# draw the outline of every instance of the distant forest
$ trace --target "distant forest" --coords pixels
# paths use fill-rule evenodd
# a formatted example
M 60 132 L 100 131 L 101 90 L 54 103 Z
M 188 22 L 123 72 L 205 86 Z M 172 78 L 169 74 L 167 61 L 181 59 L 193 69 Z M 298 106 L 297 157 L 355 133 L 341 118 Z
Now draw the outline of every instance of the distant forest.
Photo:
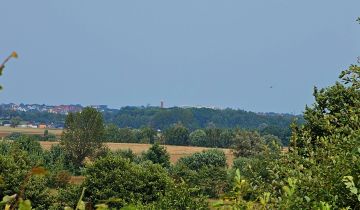
M 290 124 L 296 119 L 299 124 L 303 123 L 303 117 L 300 115 L 269 113 L 258 113 L 241 110 L 227 109 L 195 108 L 183 108 L 175 107 L 171 108 L 149 107 L 134 107 L 128 106 L 120 109 L 109 109 L 103 112 L 104 119 L 107 124 L 113 124 L 122 128 L 136 128 L 149 127 L 156 129 L 165 130 L 175 124 L 180 123 L 191 131 L 200 128 L 237 128 L 253 130 L 257 130 L 262 133 L 267 133 L 275 135 L 284 140 L 290 136 Z M 65 115 L 48 113 L 47 112 L 31 111 L 26 112 L 5 110 L 0 110 L 0 115 L 2 119 L 10 119 L 14 117 L 19 117 L 25 121 L 36 122 L 56 125 L 62 127 L 65 119 Z
M 182 108 L 176 107 L 170 108 L 148 107 L 134 107 L 129 106 L 119 109 L 109 109 L 103 112 L 103 115 L 106 123 L 111 123 L 121 127 L 139 128 L 144 127 L 149 127 L 162 130 L 167 128 L 176 123 L 181 123 L 186 127 L 192 130 L 199 128 L 213 127 L 222 128 L 233 128 L 256 129 L 271 126 L 282 128 L 288 128 L 291 123 L 294 119 L 297 119 L 298 123 L 302 123 L 304 118 L 300 115 L 270 113 L 258 113 L 241 110 L 227 109 L 195 108 Z M 0 117 L 3 119 L 10 119 L 14 117 L 19 117 L 25 121 L 36 122 L 50 124 L 63 124 L 65 119 L 65 115 L 36 111 L 32 111 L 24 112 L 20 111 L 2 110 L 0 108 Z
M 230 109 L 193 108 L 182 108 L 176 107 L 170 108 L 148 107 L 124 107 L 119 110 L 108 111 L 103 113 L 106 122 L 114 124 L 120 127 L 140 128 L 144 126 L 162 130 L 167 128 L 176 123 L 180 123 L 192 131 L 198 128 L 216 127 L 219 128 L 232 128 L 255 129 L 263 128 L 271 126 L 283 129 L 288 128 L 292 121 L 297 118 L 301 124 L 303 120 L 302 116 L 296 116 L 288 114 L 264 113 L 259 114 L 259 113 Z

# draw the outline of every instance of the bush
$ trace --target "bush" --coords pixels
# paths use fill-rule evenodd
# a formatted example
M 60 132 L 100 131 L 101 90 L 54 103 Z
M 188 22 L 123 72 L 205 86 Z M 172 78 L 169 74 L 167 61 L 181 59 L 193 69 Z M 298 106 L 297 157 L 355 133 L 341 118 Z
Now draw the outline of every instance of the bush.
M 183 210 L 188 209 L 205 210 L 210 209 L 206 198 L 200 194 L 198 189 L 194 188 L 189 188 L 185 183 L 181 183 L 176 185 L 167 191 L 164 196 L 163 196 L 157 201 L 142 208 L 144 209 L 163 210 Z
M 144 204 L 153 202 L 158 200 L 161 196 L 165 194 L 171 183 L 171 180 L 164 169 L 159 165 L 148 162 L 145 162 L 139 165 L 129 162 L 131 161 L 120 157 L 108 156 L 95 161 L 91 166 L 89 166 L 86 171 L 86 177 L 84 185 L 87 188 L 85 197 L 94 203 L 101 203 L 105 201 L 112 207 L 116 207 L 118 208 L 130 203 L 142 203 Z
M 171 173 L 176 180 L 183 180 L 190 186 L 194 188 L 198 188 L 200 192 L 212 198 L 218 197 L 224 190 L 227 184 L 226 158 L 223 151 L 213 149 L 215 150 L 208 150 L 200 153 L 196 153 L 188 157 L 181 158 L 175 166 L 171 168 Z
M 163 167 L 168 168 L 170 165 L 170 156 L 165 147 L 160 145 L 157 142 L 150 147 L 148 151 L 147 151 L 143 154 L 143 158 L 146 160 L 149 160 L 155 164 L 159 164 Z
M 227 166 L 225 153 L 221 150 L 215 149 L 209 149 L 211 150 L 207 150 L 200 153 L 195 153 L 191 156 L 185 157 L 180 158 L 178 162 L 179 164 L 183 164 L 190 168 L 192 170 L 197 170 L 204 166 L 219 167 L 225 167 Z
M 112 152 L 112 155 L 115 156 L 121 157 L 125 159 L 129 159 L 132 162 L 137 162 L 138 160 L 138 158 L 136 154 L 135 155 L 131 149 L 129 149 L 125 150 L 122 149 Z
M 20 189 L 20 187 L 27 173 L 30 168 L 27 163 L 27 159 L 23 158 L 26 154 L 22 153 L 17 153 L 18 157 L 15 158 L 11 156 L 6 156 L 0 155 L 0 196 L 1 198 L 6 195 L 12 195 L 18 193 Z
M 49 209 L 49 208 L 52 204 L 54 201 L 54 196 L 51 196 L 49 189 L 46 185 L 47 181 L 46 177 L 41 175 L 35 175 L 30 178 L 28 183 L 25 186 L 24 200 L 30 200 L 31 204 L 34 209 L 45 210 Z
M 49 178 L 49 185 L 54 188 L 63 188 L 67 186 L 70 182 L 71 178 L 71 174 L 67 171 L 66 170 L 62 170 L 60 171 L 56 171 L 51 174 Z
M 64 188 L 60 188 L 57 195 L 57 203 L 53 203 L 52 208 L 61 210 L 65 208 L 66 206 L 75 209 L 83 188 L 81 185 L 68 185 L 68 186 Z

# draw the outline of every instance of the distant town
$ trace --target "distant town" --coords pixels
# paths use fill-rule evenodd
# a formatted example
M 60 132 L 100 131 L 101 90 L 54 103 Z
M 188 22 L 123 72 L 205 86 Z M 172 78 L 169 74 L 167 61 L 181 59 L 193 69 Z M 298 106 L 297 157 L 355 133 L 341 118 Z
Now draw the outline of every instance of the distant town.
M 65 114 L 65 115 L 71 112 L 77 112 L 81 111 L 84 107 L 83 106 L 79 104 L 73 105 L 60 105 L 30 104 L 25 104 L 21 103 L 21 104 L 10 103 L 8 104 L 0 104 L 0 109 L 3 110 L 20 111 L 24 112 L 33 111 L 45 112 L 57 114 Z M 92 105 L 89 107 L 92 107 L 100 111 L 107 111 L 109 106 L 105 105 Z
M 10 127 L 31 128 L 55 128 L 62 129 L 64 124 L 63 122 L 46 122 L 30 120 L 25 120 L 19 117 L 13 117 L 12 114 L 14 112 L 18 112 L 31 113 L 29 112 L 38 113 L 47 113 L 59 115 L 66 115 L 72 112 L 80 112 L 84 108 L 81 104 L 71 105 L 56 105 L 34 104 L 26 104 L 22 103 L 18 104 L 12 103 L 6 104 L 0 104 L 0 121 L 2 126 Z M 90 105 L 99 111 L 104 112 L 110 110 L 107 105 Z

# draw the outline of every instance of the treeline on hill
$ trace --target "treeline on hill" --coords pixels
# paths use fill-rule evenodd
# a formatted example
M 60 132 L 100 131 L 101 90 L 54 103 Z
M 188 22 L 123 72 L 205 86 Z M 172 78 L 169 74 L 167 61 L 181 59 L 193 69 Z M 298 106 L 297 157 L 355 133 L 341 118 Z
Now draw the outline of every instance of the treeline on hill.
M 172 145 L 189 146 L 209 147 L 218 148 L 231 148 L 239 136 L 244 136 L 249 134 L 249 138 L 263 138 L 265 142 L 269 139 L 274 140 L 280 145 L 288 145 L 290 137 L 290 129 L 287 133 L 282 133 L 278 130 L 264 129 L 259 132 L 250 130 L 238 129 L 229 129 L 213 128 L 197 129 L 191 132 L 188 128 L 179 123 L 173 125 L 165 130 L 160 132 L 148 127 L 144 127 L 139 129 L 123 128 L 119 128 L 115 125 L 111 124 L 105 127 L 104 141 L 108 142 L 127 143 L 143 143 L 152 144 L 156 142 L 160 144 Z
M 234 142 L 233 151 L 236 158 L 232 166 L 226 165 L 226 157 L 223 151 L 219 149 L 208 150 L 181 158 L 177 163 L 170 163 L 166 148 L 156 143 L 147 151 L 137 156 L 130 150 L 110 152 L 102 143 L 105 127 L 101 113 L 91 108 L 86 108 L 80 113 L 68 114 L 65 123 L 65 130 L 61 138 L 61 144 L 54 146 L 47 152 L 42 149 L 39 142 L 23 135 L 13 140 L 5 140 L 0 143 L 0 196 L 4 198 L 0 202 L 0 208 L 27 210 L 32 208 L 39 209 L 77 209 L 82 210 L 95 208 L 99 210 L 112 209 L 151 209 L 155 210 L 210 209 L 210 207 L 217 209 L 307 209 L 329 210 L 333 209 L 360 209 L 360 67 L 354 65 L 340 74 L 340 81 L 334 85 L 323 89 L 314 88 L 315 104 L 304 111 L 305 125 L 293 125 L 289 152 L 281 152 L 281 148 L 274 139 L 267 141 L 255 131 L 245 131 L 238 133 Z M 84 181 L 78 184 L 70 183 L 71 175 L 83 175 Z M 216 203 L 208 204 L 208 198 L 217 199 Z
M 172 131 L 181 124 L 186 130 L 187 136 L 195 131 L 199 135 L 203 134 L 200 130 L 205 132 L 209 141 L 199 144 L 199 142 L 195 143 L 188 137 L 184 137 L 182 142 L 178 140 L 174 144 L 171 140 L 165 143 L 180 145 L 188 145 L 218 147 L 228 147 L 229 138 L 235 130 L 245 129 L 248 130 L 256 130 L 262 134 L 270 134 L 279 137 L 284 145 L 288 145 L 290 140 L 291 131 L 290 126 L 296 119 L 296 123 L 303 123 L 302 116 L 271 114 L 260 114 L 238 110 L 228 109 L 222 110 L 218 110 L 206 108 L 175 108 L 163 109 L 156 107 L 124 107 L 119 110 L 107 111 L 102 113 L 105 121 L 108 125 L 106 140 L 121 142 L 150 143 L 143 140 L 149 139 L 151 144 L 154 138 L 149 136 L 156 130 L 160 130 L 166 134 Z M 12 119 L 19 117 L 23 121 L 35 121 L 50 124 L 60 125 L 63 126 L 66 116 L 64 115 L 34 111 L 24 112 L 15 112 L 7 110 L 0 110 L 0 115 Z M 222 142 L 215 142 L 214 138 Z M 143 135 L 148 136 L 143 139 Z M 228 140 L 221 140 L 221 138 L 226 139 Z

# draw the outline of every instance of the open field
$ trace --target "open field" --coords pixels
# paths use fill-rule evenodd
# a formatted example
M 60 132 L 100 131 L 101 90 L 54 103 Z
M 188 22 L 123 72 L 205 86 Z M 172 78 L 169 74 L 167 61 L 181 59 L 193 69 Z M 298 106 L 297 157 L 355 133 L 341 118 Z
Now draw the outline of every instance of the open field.
M 166 148 L 170 155 L 170 159 L 172 163 L 175 163 L 178 159 L 182 157 L 191 155 L 191 154 L 205 150 L 211 149 L 212 148 L 201 147 L 183 146 L 165 145 Z M 124 143 L 105 143 L 109 148 L 110 150 L 114 151 L 122 149 L 130 149 L 136 154 L 140 154 L 144 151 L 148 150 L 151 146 L 150 144 L 146 144 Z M 227 162 L 229 166 L 231 166 L 233 161 L 234 157 L 230 149 L 220 149 L 224 151 L 227 158 Z M 52 145 L 58 144 L 60 142 L 52 142 L 42 141 L 41 144 L 44 149 L 50 149 Z
M 17 132 L 25 134 L 34 135 L 43 135 L 45 130 L 46 130 L 50 131 L 48 132 L 57 136 L 60 136 L 62 132 L 62 130 L 60 129 L 52 129 L 30 128 L 16 128 L 0 126 L 0 137 L 4 137 L 9 135 L 14 132 Z

